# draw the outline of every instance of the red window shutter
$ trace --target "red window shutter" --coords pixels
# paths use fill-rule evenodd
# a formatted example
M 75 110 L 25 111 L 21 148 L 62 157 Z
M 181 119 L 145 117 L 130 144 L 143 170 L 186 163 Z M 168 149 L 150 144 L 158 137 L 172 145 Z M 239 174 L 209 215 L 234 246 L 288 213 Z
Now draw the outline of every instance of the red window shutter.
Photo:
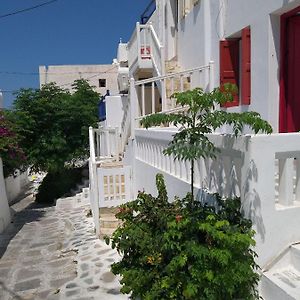
M 220 41 L 220 86 L 222 87 L 225 83 L 229 83 L 234 84 L 239 88 L 239 39 L 229 39 L 231 40 Z M 223 107 L 230 107 L 239 105 L 239 96 L 238 94 L 234 96 L 233 102 L 228 102 L 223 105 Z
M 242 79 L 241 94 L 241 103 L 244 105 L 249 105 L 251 102 L 251 34 L 250 27 L 249 27 L 242 29 L 242 68 L 241 73 L 242 71 L 242 76 L 241 81 Z

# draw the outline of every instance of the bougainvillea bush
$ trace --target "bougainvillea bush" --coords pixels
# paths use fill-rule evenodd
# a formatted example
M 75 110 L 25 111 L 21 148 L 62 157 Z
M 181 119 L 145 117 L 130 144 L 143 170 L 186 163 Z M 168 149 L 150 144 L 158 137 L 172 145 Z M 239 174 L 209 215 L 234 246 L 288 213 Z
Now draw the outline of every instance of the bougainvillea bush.
M 3 168 L 5 177 L 11 175 L 17 169 L 24 169 L 26 162 L 26 157 L 23 151 L 18 144 L 18 137 L 14 131 L 14 127 L 12 123 L 5 117 L 5 112 L 2 110 L 0 110 L 0 156 L 3 161 Z
M 215 195 L 218 204 L 214 206 L 209 206 L 198 201 L 191 201 L 191 193 L 183 199 L 177 199 L 173 202 L 169 203 L 165 185 L 161 174 L 156 179 L 158 191 L 158 196 L 154 197 L 144 192 L 139 193 L 137 200 L 121 206 L 120 211 L 116 216 L 124 223 L 114 233 L 111 239 L 106 238 L 106 243 L 111 243 L 112 247 L 117 249 L 123 256 L 122 260 L 112 265 L 112 273 L 122 275 L 122 292 L 131 294 L 132 299 L 161 300 L 197 299 L 206 300 L 258 299 L 256 288 L 259 278 L 256 271 L 258 267 L 255 262 L 256 253 L 251 249 L 255 244 L 251 221 L 244 218 L 240 211 L 240 198 L 222 200 L 219 196 Z

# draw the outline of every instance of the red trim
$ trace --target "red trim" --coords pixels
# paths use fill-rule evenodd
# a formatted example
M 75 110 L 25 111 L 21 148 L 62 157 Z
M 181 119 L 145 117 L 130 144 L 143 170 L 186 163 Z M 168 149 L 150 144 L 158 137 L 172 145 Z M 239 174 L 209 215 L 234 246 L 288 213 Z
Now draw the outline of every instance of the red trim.
M 225 83 L 229 83 L 234 84 L 239 88 L 239 43 L 240 39 L 227 39 L 229 40 L 220 41 L 220 84 L 221 88 Z M 239 105 L 239 95 L 237 94 L 231 102 L 227 102 L 221 107 L 230 107 Z
M 241 88 L 241 104 L 244 105 L 250 105 L 251 99 L 251 34 L 250 27 L 247 27 L 242 30 L 242 61 L 241 72 L 242 74 L 241 79 L 242 83 Z
M 286 79 L 287 75 L 286 69 L 287 71 L 286 64 L 286 57 L 287 29 L 287 19 L 292 16 L 299 12 L 300 12 L 300 6 L 298 6 L 298 7 L 286 13 L 281 16 L 281 26 L 280 57 L 280 92 L 279 115 L 279 132 L 287 132 L 287 110 L 286 105 L 287 101 L 286 96 Z

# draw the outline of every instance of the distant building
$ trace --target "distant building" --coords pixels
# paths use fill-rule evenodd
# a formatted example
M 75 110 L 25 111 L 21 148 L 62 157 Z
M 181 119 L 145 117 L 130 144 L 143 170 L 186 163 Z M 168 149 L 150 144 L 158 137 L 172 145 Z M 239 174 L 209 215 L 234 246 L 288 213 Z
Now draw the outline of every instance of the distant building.
M 103 65 L 65 65 L 39 66 L 39 72 L 40 86 L 47 83 L 54 82 L 61 87 L 67 89 L 72 90 L 72 85 L 75 80 L 80 79 L 87 79 L 92 87 L 93 85 L 96 91 L 104 96 L 109 89 L 110 94 L 114 94 L 118 93 L 118 89 L 117 78 L 118 75 L 117 70 L 117 66 L 113 64 L 105 64 Z

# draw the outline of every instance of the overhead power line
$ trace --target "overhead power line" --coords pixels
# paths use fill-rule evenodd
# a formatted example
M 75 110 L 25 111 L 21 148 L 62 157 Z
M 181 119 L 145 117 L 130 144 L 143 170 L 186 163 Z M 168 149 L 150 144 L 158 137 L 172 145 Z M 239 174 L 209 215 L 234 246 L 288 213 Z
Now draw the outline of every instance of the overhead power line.
M 101 74 L 108 73 L 108 71 L 98 72 L 100 71 L 87 71 L 61 72 L 50 72 L 52 71 L 47 72 L 43 72 L 37 73 L 39 72 L 28 72 L 10 71 L 0 71 L 0 75 L 18 75 L 31 76 L 46 75 L 44 74 L 55 75 L 69 75 L 92 74 Z M 112 73 L 117 73 L 115 72 L 109 72 Z
M 42 3 L 41 4 L 30 7 L 23 9 L 19 10 L 9 13 L 2 15 L 0 15 L 0 18 L 3 18 L 11 16 L 22 13 L 32 10 L 33 10 L 40 7 L 51 4 L 60 0 L 52 0 L 50 1 L 49 1 Z

